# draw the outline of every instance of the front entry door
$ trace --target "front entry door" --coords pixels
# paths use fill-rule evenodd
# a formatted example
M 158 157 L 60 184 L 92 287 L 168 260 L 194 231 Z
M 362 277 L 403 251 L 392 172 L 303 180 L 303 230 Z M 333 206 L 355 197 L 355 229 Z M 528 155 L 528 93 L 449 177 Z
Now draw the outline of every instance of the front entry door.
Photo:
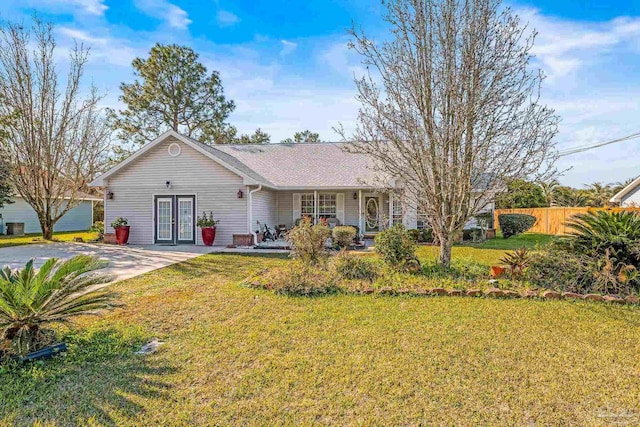
M 191 244 L 195 243 L 195 196 L 186 196 L 173 195 L 169 196 L 155 196 L 155 219 L 155 242 L 173 245 L 178 244 Z
M 365 196 L 365 232 L 375 232 L 380 231 L 380 213 L 379 198 L 376 196 Z

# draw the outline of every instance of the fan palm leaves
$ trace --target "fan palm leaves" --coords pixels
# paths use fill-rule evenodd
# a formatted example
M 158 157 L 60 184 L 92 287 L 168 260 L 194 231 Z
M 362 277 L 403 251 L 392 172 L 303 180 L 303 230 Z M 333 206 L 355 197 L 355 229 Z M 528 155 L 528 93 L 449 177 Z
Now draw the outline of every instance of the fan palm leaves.
M 94 314 L 100 310 L 112 307 L 114 294 L 104 289 L 92 290 L 93 286 L 106 283 L 111 280 L 109 276 L 95 271 L 105 267 L 106 263 L 93 256 L 81 255 L 67 260 L 49 259 L 37 271 L 31 259 L 22 270 L 12 270 L 6 266 L 0 272 L 0 328 L 4 328 L 4 338 L 16 343 L 17 352 L 22 354 L 33 349 L 44 325 L 55 323 L 67 324 L 76 316 Z
M 558 181 L 554 179 L 549 181 L 538 181 L 537 183 L 541 190 L 548 206 L 555 206 L 556 202 L 556 189 L 560 185 Z
M 596 182 L 589 185 L 587 190 L 589 194 L 590 201 L 592 206 L 599 207 L 607 206 L 609 203 L 609 201 L 614 194 L 612 186 L 607 184 L 604 184 L 600 182 Z

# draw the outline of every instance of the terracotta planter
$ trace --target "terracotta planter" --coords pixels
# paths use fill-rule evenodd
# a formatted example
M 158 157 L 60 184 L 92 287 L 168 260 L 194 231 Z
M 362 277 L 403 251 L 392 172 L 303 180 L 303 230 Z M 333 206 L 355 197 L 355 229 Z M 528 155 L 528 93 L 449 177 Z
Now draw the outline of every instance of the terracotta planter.
M 491 229 L 487 229 L 486 234 L 486 238 L 488 239 L 492 239 L 496 237 L 496 229 L 492 228 Z
M 116 242 L 119 245 L 126 245 L 128 241 L 130 232 L 130 226 L 121 226 L 115 228 Z
M 212 246 L 215 239 L 216 231 L 216 227 L 203 227 L 202 229 L 201 227 L 202 238 L 204 245 L 208 246 Z
M 490 273 L 492 277 L 497 278 L 501 277 L 505 272 L 506 270 L 506 268 L 502 266 L 491 266 L 491 270 Z

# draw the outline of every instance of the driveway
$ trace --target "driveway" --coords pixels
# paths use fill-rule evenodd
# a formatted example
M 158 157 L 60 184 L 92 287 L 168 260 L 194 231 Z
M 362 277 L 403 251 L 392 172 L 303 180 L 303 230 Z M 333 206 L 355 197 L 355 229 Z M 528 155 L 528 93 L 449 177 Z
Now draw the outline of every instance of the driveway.
M 207 253 L 214 252 L 217 248 L 201 246 L 186 245 L 182 246 L 120 246 L 100 244 L 74 243 L 51 243 L 19 246 L 4 248 L 0 248 L 0 267 L 8 265 L 12 268 L 20 268 L 31 258 L 36 258 L 35 265 L 39 268 L 48 258 L 69 258 L 80 254 L 95 255 L 110 262 L 105 271 L 114 276 L 115 280 L 122 280 L 193 258 Z

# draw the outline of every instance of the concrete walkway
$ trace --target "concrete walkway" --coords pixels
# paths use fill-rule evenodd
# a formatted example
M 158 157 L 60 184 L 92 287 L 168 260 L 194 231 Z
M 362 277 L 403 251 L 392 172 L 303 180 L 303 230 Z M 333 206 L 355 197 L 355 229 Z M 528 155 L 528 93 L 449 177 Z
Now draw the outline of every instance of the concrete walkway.
M 0 267 L 8 265 L 12 268 L 22 268 L 29 259 L 34 258 L 36 267 L 41 265 L 49 258 L 68 258 L 82 254 L 98 256 L 109 261 L 109 266 L 104 270 L 115 277 L 115 281 L 124 280 L 157 269 L 194 258 L 203 254 L 214 252 L 222 252 L 224 248 L 188 245 L 174 246 L 120 246 L 100 244 L 78 243 L 53 243 L 49 244 L 36 244 L 4 248 L 0 248 Z

